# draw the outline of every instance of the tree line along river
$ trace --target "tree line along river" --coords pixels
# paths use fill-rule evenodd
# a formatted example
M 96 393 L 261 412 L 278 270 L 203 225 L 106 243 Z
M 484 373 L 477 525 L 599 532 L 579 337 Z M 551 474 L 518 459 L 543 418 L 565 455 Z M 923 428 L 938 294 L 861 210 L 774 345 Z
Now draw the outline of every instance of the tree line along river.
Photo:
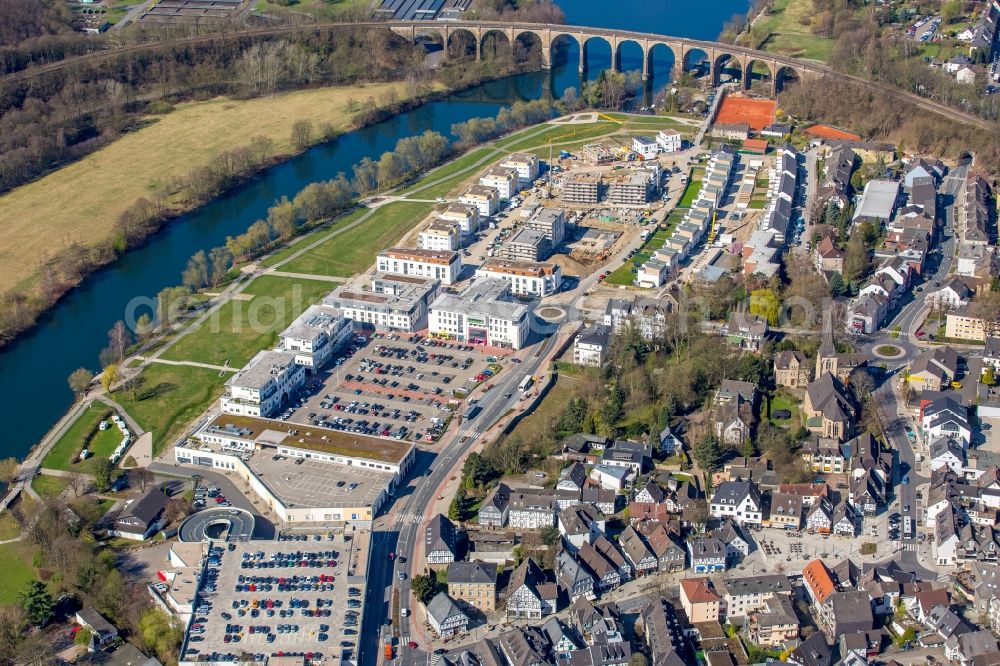
M 98 368 L 98 353 L 107 343 L 107 332 L 118 319 L 123 319 L 129 302 L 136 297 L 154 298 L 162 288 L 178 284 L 187 259 L 198 251 L 224 244 L 226 237 L 241 234 L 256 220 L 266 217 L 267 209 L 281 196 L 291 197 L 311 182 L 329 179 L 342 171 L 349 173 L 351 166 L 365 156 L 375 158 L 394 147 L 398 139 L 432 129 L 451 138 L 450 125 L 475 117 L 494 116 L 503 105 L 551 94 L 557 97 L 568 87 L 580 87 L 577 46 L 573 44 L 552 71 L 524 74 L 484 84 L 427 104 L 383 122 L 339 137 L 336 141 L 315 148 L 269 170 L 247 184 L 175 220 L 145 244 L 87 279 L 41 318 L 37 327 L 0 351 L 0 413 L 4 414 L 6 435 L 0 442 L 0 457 L 24 457 L 71 405 L 73 397 L 65 380 L 76 367 Z M 747 0 L 703 0 L 693 7 L 687 0 L 633 0 L 622 7 L 603 0 L 559 0 L 569 24 L 647 31 L 699 39 L 715 39 L 730 16 L 747 10 Z M 611 53 L 606 45 L 595 41 L 587 49 L 587 78 L 594 78 L 611 64 Z M 653 62 L 652 87 L 667 84 L 673 63 L 666 59 Z M 622 53 L 622 69 L 641 69 L 639 50 L 626 45 Z

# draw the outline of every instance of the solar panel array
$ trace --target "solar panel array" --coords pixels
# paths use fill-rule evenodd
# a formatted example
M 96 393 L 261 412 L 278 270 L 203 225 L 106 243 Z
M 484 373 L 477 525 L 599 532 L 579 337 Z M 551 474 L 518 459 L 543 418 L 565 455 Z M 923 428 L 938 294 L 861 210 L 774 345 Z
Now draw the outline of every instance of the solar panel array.
M 383 0 L 378 12 L 385 17 L 401 20 L 432 20 L 438 18 L 457 18 L 458 14 L 467 9 L 471 4 L 472 0 Z

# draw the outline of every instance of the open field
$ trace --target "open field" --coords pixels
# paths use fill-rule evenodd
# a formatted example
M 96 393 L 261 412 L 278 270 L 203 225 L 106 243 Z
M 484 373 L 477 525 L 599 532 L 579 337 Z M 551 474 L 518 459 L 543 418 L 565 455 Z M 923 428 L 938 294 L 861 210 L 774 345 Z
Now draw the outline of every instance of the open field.
M 542 435 L 547 429 L 547 424 L 558 419 L 564 410 L 568 401 L 575 396 L 574 385 L 578 380 L 570 376 L 560 375 L 555 384 L 538 406 L 531 414 L 520 420 L 511 433 L 510 437 L 519 437 L 523 442 L 531 443 L 539 441 Z
M 373 264 L 376 256 L 381 250 L 395 244 L 432 210 L 433 204 L 429 203 L 404 201 L 390 203 L 376 210 L 370 218 L 360 225 L 332 238 L 310 251 L 282 266 L 281 270 L 307 274 L 349 277 L 365 271 Z M 335 286 L 328 283 L 328 292 Z
M 297 237 L 292 243 L 269 256 L 265 259 L 259 262 L 260 266 L 270 267 L 283 260 L 300 250 L 303 243 L 306 244 L 316 240 L 316 237 L 310 235 Z M 369 211 L 367 208 L 359 207 L 340 217 L 334 220 L 332 224 L 318 233 L 321 235 L 349 224 Z
M 231 300 L 220 308 L 196 329 L 181 339 L 162 355 L 166 360 L 185 360 L 220 365 L 227 363 L 234 367 L 241 367 L 259 350 L 272 346 L 276 342 L 278 333 L 311 304 L 316 303 L 336 286 L 329 282 L 266 275 L 256 278 L 243 292 L 254 296 L 251 300 Z
M 161 190 L 171 179 L 183 177 L 191 168 L 208 163 L 216 152 L 247 144 L 253 135 L 273 138 L 273 155 L 292 153 L 291 128 L 300 119 L 310 119 L 317 128 L 326 122 L 341 130 L 349 128 L 353 114 L 347 107 L 351 99 L 361 102 L 369 96 L 380 99 L 391 90 L 403 99 L 404 84 L 392 84 L 323 88 L 242 101 L 225 98 L 182 104 L 165 116 L 151 118 L 150 125 L 126 135 L 97 152 L 0 197 L 0 210 L 4 211 L 0 237 L 0 292 L 29 278 L 43 259 L 74 243 L 92 244 L 110 235 L 118 215 L 141 196 L 149 197 Z
M 146 430 L 152 432 L 154 453 L 158 454 L 175 437 L 216 399 L 220 396 L 228 375 L 219 376 L 217 371 L 188 366 L 176 366 L 152 364 L 143 370 L 140 385 L 132 399 L 120 391 L 111 396 Z
M 95 401 L 80 416 L 54 445 L 42 461 L 42 467 L 52 469 L 67 471 L 82 467 L 71 462 L 86 443 L 85 438 L 90 432 L 96 429 L 99 422 L 105 418 L 109 418 L 112 410 L 105 404 Z M 113 433 L 120 434 L 115 427 Z M 109 455 L 109 451 L 100 455 Z M 117 446 L 116 442 L 111 451 Z
M 33 546 L 26 540 L 0 545 L 0 561 L 4 562 L 0 572 L 0 604 L 13 604 L 18 602 L 18 596 L 28 582 L 36 579 L 36 573 L 31 564 Z
M 762 35 L 770 32 L 770 36 L 761 47 L 765 50 L 780 54 L 825 62 L 829 57 L 833 43 L 831 39 L 813 35 L 808 28 L 800 23 L 801 19 L 814 13 L 812 0 L 774 0 L 772 10 L 760 18 L 755 25 L 755 31 Z
M 68 478 L 55 476 L 39 475 L 34 478 L 32 482 L 32 487 L 42 498 L 56 497 L 62 493 L 69 485 L 70 480 Z

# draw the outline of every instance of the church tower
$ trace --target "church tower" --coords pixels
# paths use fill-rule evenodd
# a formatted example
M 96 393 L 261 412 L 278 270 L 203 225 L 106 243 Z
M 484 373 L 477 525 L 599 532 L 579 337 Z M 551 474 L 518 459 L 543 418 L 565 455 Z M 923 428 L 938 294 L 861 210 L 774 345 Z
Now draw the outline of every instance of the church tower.
M 833 335 L 833 317 L 830 309 L 825 309 L 824 314 L 822 336 L 821 343 L 817 353 L 815 378 L 819 378 L 824 372 L 829 372 L 836 377 L 838 370 L 838 356 L 834 342 Z

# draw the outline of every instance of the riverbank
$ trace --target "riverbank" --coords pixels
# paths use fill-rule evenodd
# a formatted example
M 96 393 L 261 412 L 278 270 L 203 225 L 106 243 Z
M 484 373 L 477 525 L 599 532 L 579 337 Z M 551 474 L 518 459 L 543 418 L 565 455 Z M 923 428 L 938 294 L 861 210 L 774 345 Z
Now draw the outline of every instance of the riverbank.
M 0 292 L 30 294 L 19 302 L 20 311 L 14 320 L 4 321 L 0 334 L 0 348 L 32 328 L 40 316 L 95 271 L 112 264 L 175 219 L 207 203 L 194 194 L 202 171 L 225 168 L 235 172 L 214 196 L 218 196 L 313 147 L 446 95 L 441 85 L 428 92 L 407 95 L 408 86 L 400 81 L 354 86 L 326 87 L 246 100 L 223 98 L 182 104 L 167 115 L 148 118 L 148 124 L 89 156 L 0 197 L 0 209 L 5 211 L 4 235 L 0 242 Z M 293 135 L 303 120 L 310 129 L 304 140 Z M 137 202 L 151 202 L 144 217 Z M 121 223 L 126 216 L 137 218 L 133 224 Z

